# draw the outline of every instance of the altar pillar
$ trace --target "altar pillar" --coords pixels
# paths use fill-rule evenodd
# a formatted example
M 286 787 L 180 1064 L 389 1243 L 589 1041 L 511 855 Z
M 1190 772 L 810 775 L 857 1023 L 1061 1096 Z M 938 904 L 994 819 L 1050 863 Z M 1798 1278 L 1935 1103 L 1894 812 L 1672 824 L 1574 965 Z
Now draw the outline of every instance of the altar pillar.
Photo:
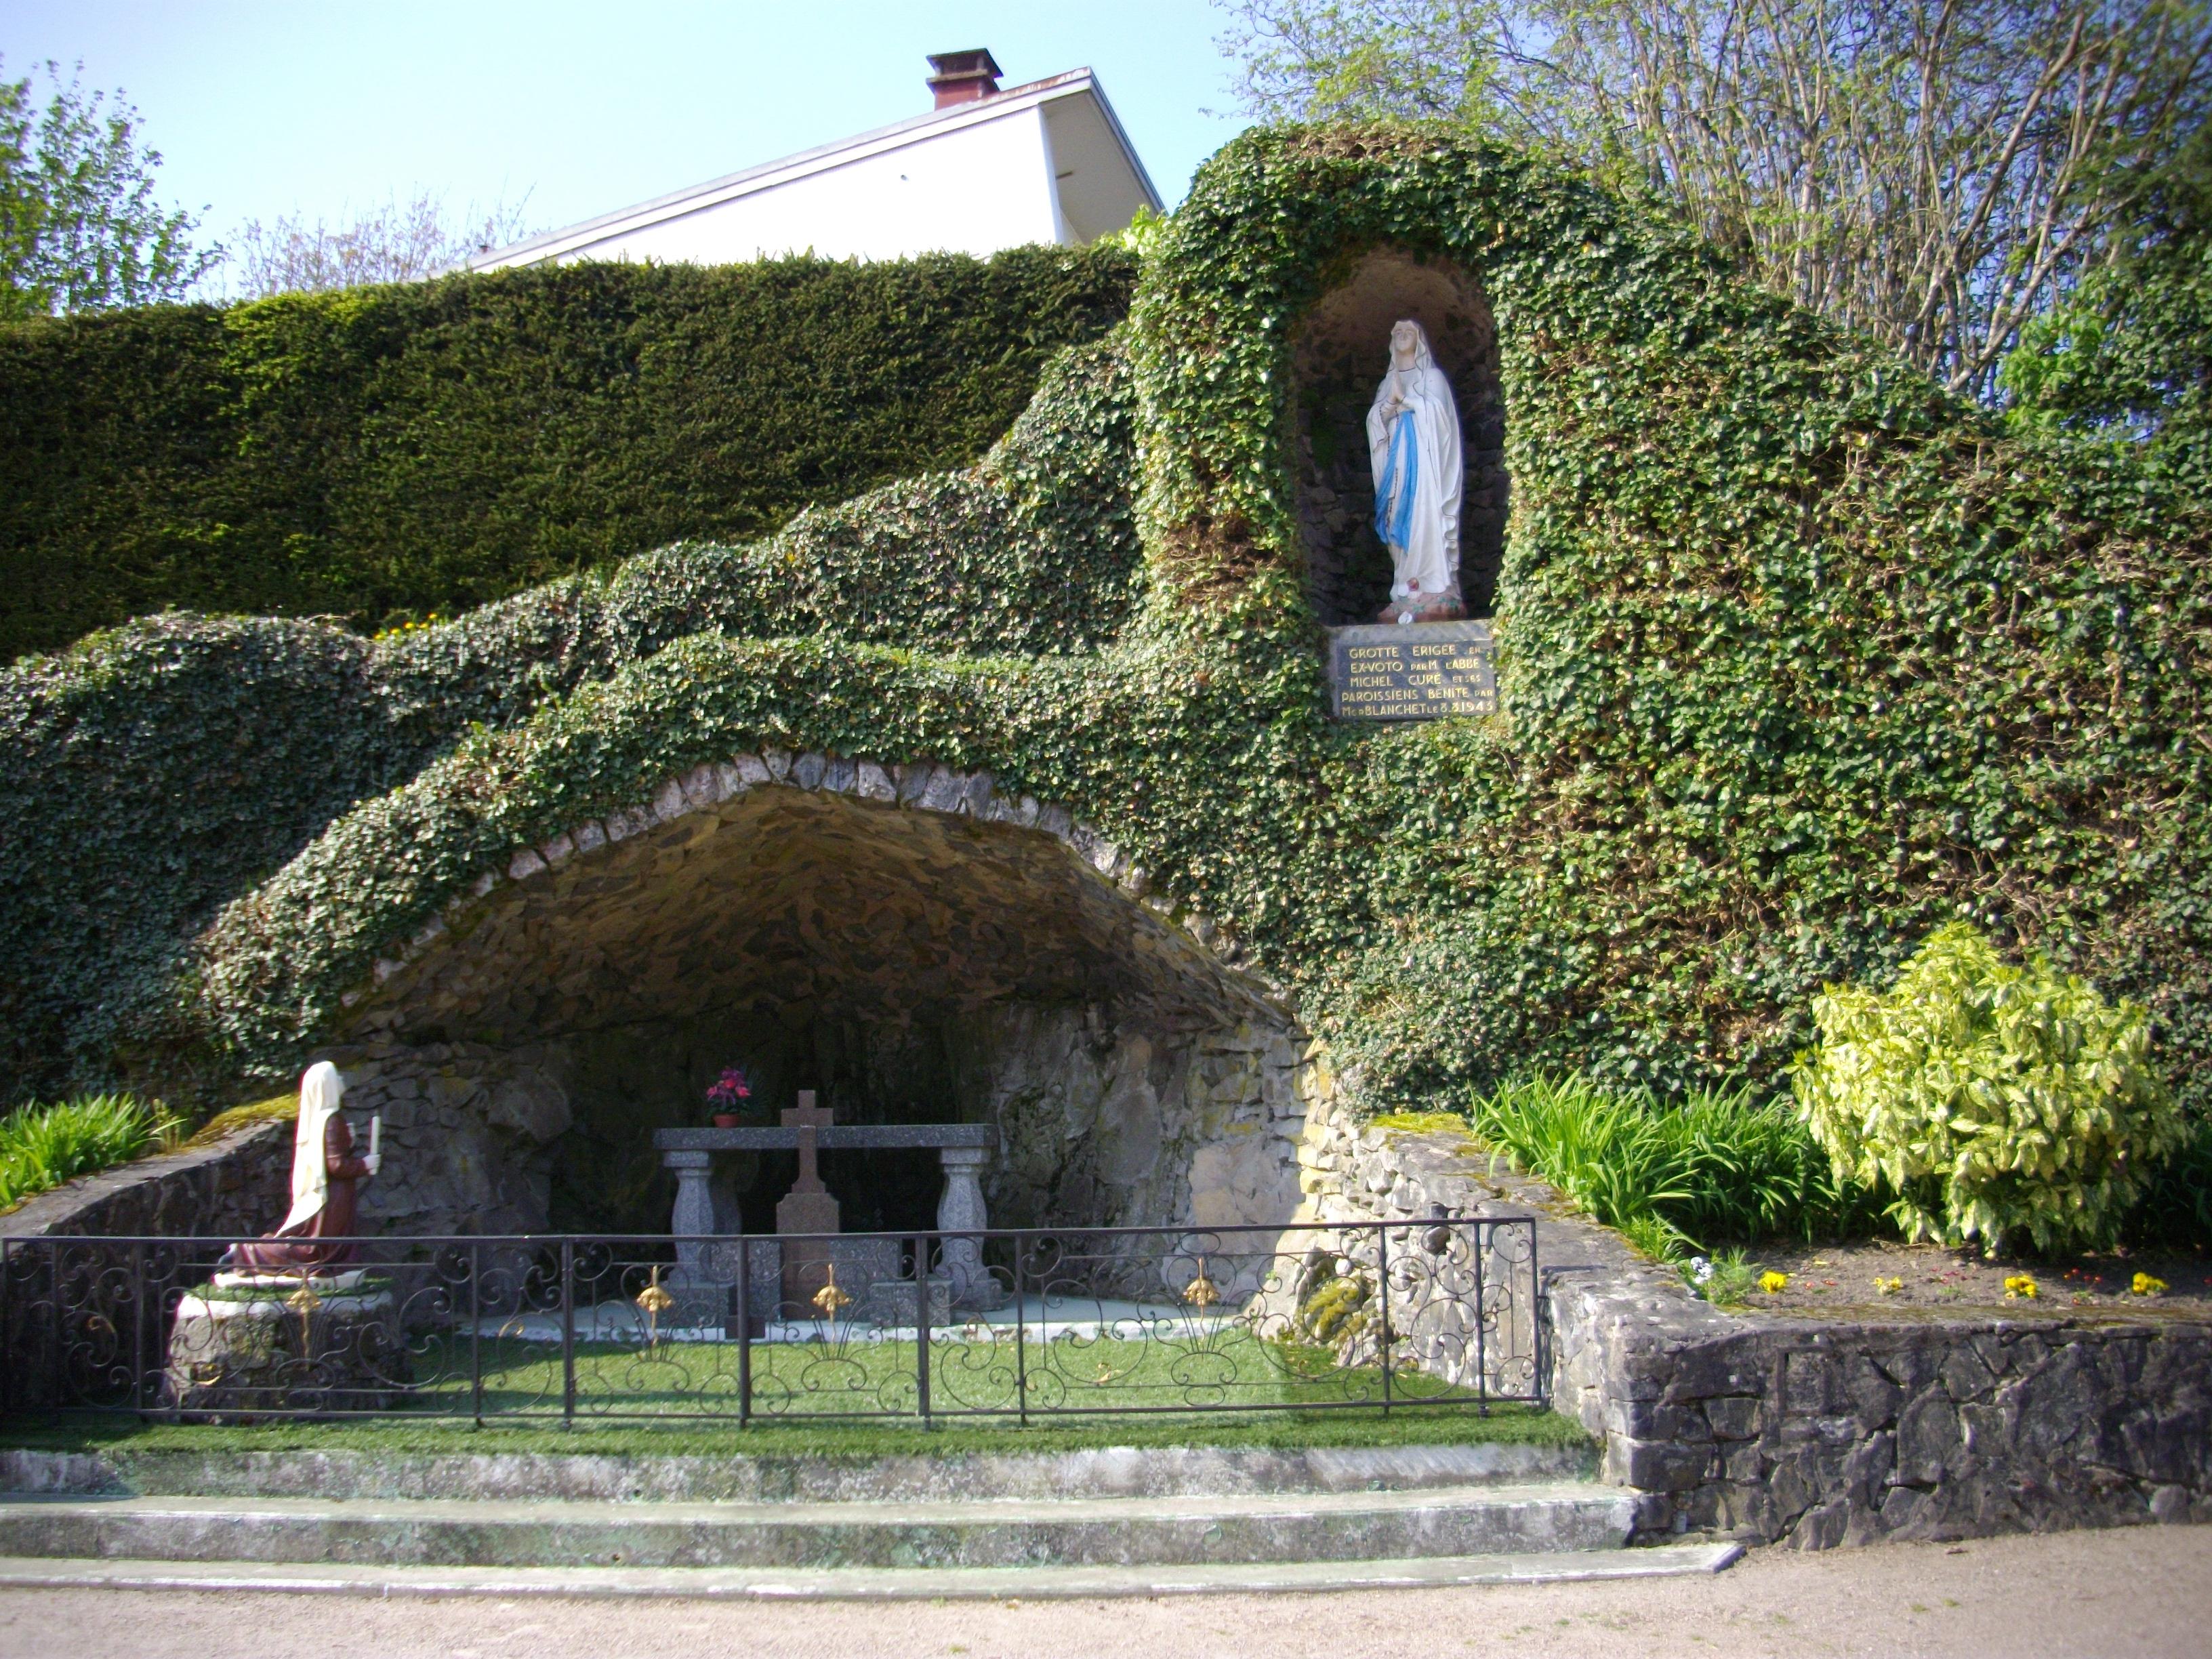
M 988 1149 L 946 1146 L 939 1151 L 945 1180 L 936 1220 L 940 1232 L 981 1231 L 988 1226 L 987 1207 L 980 1181 L 980 1171 L 990 1156 Z M 950 1280 L 951 1303 L 956 1306 L 992 1309 L 1002 1300 L 1000 1285 L 982 1264 L 979 1239 L 947 1237 L 943 1240 L 940 1273 Z
M 700 1241 L 715 1232 L 714 1202 L 710 1184 L 712 1156 L 708 1152 L 669 1152 L 664 1153 L 664 1162 L 676 1175 L 677 1187 L 671 1229 L 678 1239 L 676 1279 L 689 1285 L 700 1285 L 709 1282 L 708 1245 Z

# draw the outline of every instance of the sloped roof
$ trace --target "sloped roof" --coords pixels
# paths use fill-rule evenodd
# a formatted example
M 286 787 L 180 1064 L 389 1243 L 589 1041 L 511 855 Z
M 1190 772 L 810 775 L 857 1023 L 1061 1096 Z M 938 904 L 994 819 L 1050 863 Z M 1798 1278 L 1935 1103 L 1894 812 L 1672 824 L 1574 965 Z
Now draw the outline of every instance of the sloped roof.
M 613 234 L 690 213 L 963 127 L 978 125 L 1067 97 L 1090 94 L 1155 212 L 1164 205 L 1092 70 L 1080 68 L 971 101 L 958 103 L 756 166 L 474 256 L 461 269 L 475 270 L 536 263 L 586 247 Z

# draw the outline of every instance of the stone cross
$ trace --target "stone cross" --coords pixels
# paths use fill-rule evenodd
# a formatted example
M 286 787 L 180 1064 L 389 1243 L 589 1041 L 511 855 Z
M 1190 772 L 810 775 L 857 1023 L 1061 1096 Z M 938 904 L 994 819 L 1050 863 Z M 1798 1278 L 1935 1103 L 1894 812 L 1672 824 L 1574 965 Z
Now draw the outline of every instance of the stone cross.
M 819 1193 L 825 1190 L 817 1172 L 818 1130 L 830 1126 L 834 1115 L 832 1109 L 817 1108 L 814 1091 L 799 1091 L 797 1107 L 784 1109 L 780 1115 L 784 1127 L 798 1129 L 799 1175 L 791 1190 L 795 1193 Z
M 800 1091 L 798 1106 L 781 1112 L 782 1126 L 796 1130 L 799 1171 L 796 1182 L 777 1206 L 777 1230 L 780 1234 L 835 1233 L 841 1230 L 840 1208 L 834 1196 L 829 1194 L 817 1172 L 818 1133 L 831 1123 L 833 1113 L 828 1109 L 817 1109 L 813 1091 Z

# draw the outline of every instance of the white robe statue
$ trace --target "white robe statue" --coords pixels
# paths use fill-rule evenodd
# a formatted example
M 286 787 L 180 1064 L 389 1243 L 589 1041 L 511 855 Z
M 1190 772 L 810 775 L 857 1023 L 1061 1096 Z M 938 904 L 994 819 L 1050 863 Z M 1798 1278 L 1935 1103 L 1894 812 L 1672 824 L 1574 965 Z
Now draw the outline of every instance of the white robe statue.
M 1375 526 L 1395 560 L 1391 603 L 1381 612 L 1381 621 L 1399 623 L 1455 620 L 1465 614 L 1459 583 L 1459 532 L 1463 479 L 1462 441 L 1454 395 L 1447 378 L 1436 364 L 1420 325 L 1401 319 L 1391 331 L 1391 368 L 1379 386 L 1366 422 L 1376 489 Z

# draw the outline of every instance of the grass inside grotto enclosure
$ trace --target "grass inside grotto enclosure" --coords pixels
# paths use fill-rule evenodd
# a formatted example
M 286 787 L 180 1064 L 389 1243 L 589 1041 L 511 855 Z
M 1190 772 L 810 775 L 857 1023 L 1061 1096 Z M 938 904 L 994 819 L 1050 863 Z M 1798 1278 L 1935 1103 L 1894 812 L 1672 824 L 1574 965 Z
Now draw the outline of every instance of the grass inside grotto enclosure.
M 1173 1340 L 1064 1339 L 1026 1344 L 1018 1362 L 1012 1332 L 996 1328 L 981 1341 L 933 1341 L 932 1412 L 941 1414 L 1018 1413 L 1024 1395 L 1031 1410 L 1136 1413 L 1303 1406 L 1328 1409 L 1379 1402 L 1385 1389 L 1377 1367 L 1335 1367 L 1326 1351 L 1264 1341 L 1226 1322 Z M 750 1344 L 751 1411 L 761 1417 L 917 1413 L 917 1345 L 910 1340 L 836 1340 Z M 578 1342 L 574 1363 L 579 1414 L 734 1414 L 740 1394 L 739 1345 L 732 1341 L 663 1340 L 651 1343 Z M 503 1339 L 482 1344 L 486 1415 L 559 1411 L 564 1370 L 557 1347 Z M 469 1412 L 473 1394 L 468 1339 L 435 1338 L 414 1356 L 422 1410 Z M 1404 1367 L 1390 1377 L 1390 1394 L 1401 1401 L 1479 1403 L 1478 1395 Z

